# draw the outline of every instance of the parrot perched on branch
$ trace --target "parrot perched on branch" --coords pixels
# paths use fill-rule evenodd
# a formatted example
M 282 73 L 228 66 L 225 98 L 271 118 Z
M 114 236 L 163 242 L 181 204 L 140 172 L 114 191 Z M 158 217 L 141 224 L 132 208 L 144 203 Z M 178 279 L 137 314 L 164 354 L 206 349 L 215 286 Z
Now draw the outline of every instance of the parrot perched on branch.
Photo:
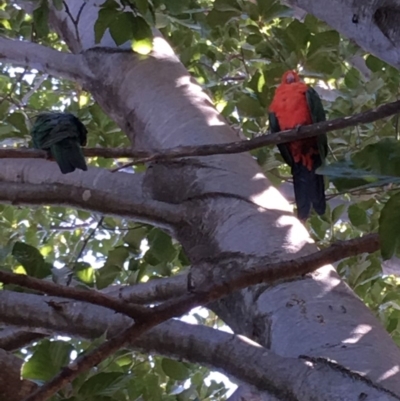
M 298 218 L 304 222 L 309 216 L 312 206 L 319 215 L 325 214 L 326 205 L 324 182 L 323 176 L 315 173 L 316 169 L 322 165 L 328 150 L 326 133 L 315 137 L 307 138 L 277 145 L 285 162 L 291 167 Z M 283 76 L 281 82 L 276 91 L 269 110 L 269 121 L 271 133 L 297 128 L 302 125 L 307 125 L 326 120 L 325 112 L 320 97 L 314 89 L 301 82 L 298 75 L 295 71 L 286 71 Z
M 77 168 L 87 171 L 87 167 L 81 147 L 86 145 L 87 135 L 87 131 L 85 127 L 79 119 L 70 113 L 54 112 L 39 113 L 31 130 L 31 134 L 34 148 L 39 149 L 47 150 L 51 158 L 55 159 L 62 173 L 65 174 L 72 172 Z

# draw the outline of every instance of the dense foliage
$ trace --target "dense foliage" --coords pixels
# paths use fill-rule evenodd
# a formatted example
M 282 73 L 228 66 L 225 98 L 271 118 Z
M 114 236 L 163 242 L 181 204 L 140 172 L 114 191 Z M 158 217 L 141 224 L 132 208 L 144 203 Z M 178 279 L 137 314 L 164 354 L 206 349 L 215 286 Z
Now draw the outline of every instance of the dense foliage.
M 113 0 L 107 0 L 101 7 L 95 30 L 98 41 L 108 28 L 117 45 L 132 40 L 134 50 L 145 53 L 150 49 L 150 25 L 158 28 L 169 41 L 185 66 L 211 96 L 215 105 L 233 127 L 249 138 L 268 132 L 266 111 L 282 73 L 288 69 L 297 68 L 306 82 L 319 88 L 329 119 L 349 115 L 398 99 L 400 76 L 397 70 L 364 51 L 309 14 L 299 20 L 292 10 L 273 0 L 152 0 L 123 1 L 124 9 Z M 0 204 L 0 261 L 3 268 L 41 278 L 52 278 L 57 282 L 72 281 L 77 285 L 100 289 L 115 283 L 132 284 L 175 274 L 189 265 L 179 245 L 161 230 L 129 221 L 61 207 L 26 208 Z M 380 230 L 384 239 L 383 257 L 400 256 L 400 238 L 396 228 L 400 223 L 400 167 L 399 118 L 398 114 L 392 118 L 329 133 L 330 152 L 324 173 L 329 176 L 328 198 L 331 206 L 323 217 L 313 215 L 307 224 L 312 236 L 323 248 L 333 242 Z M 33 117 L 41 110 L 67 110 L 77 114 L 89 129 L 88 147 L 128 147 L 127 138 L 84 89 L 71 82 L 59 80 L 37 72 L 1 64 L 0 69 L 0 139 L 2 146 L 30 146 L 29 128 Z M 69 400 L 125 400 L 126 394 L 133 400 L 141 395 L 146 400 L 222 400 L 225 392 L 223 384 L 205 384 L 204 379 L 209 373 L 207 369 L 167 359 L 122 351 L 101 364 L 97 370 L 83 375 L 61 396 Z M 400 298 L 395 277 L 383 275 L 381 254 L 355 256 L 339 263 L 338 271 L 362 299 L 379 317 L 396 342 L 400 343 L 399 318 Z M 22 38 L 66 51 L 67 47 L 47 25 L 48 2 L 41 0 L 32 18 L 11 1 L 0 1 L 0 35 L 12 38 Z M 43 340 L 19 352 L 25 356 L 33 354 L 22 370 L 25 377 L 43 381 L 53 376 L 64 363 L 95 344 L 82 341 L 59 339 L 55 341 Z M 252 152 L 269 179 L 277 186 L 290 179 L 289 171 L 275 147 L 266 147 Z M 94 158 L 88 160 L 88 165 L 111 169 L 125 160 Z M 213 314 L 193 315 L 202 323 L 220 325 Z M 53 0 L 54 5 L 60 9 L 64 7 L 62 0 Z M 128 172 L 143 171 L 140 166 Z

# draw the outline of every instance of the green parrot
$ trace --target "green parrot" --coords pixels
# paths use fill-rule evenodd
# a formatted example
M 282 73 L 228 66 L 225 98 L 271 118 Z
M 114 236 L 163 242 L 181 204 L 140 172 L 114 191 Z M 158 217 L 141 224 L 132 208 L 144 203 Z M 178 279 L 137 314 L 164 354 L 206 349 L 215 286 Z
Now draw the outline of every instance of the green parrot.
M 80 120 L 70 113 L 54 112 L 44 112 L 38 114 L 31 130 L 31 134 L 34 148 L 39 149 L 47 150 L 51 158 L 55 159 L 62 173 L 65 174 L 72 172 L 77 168 L 86 171 L 87 167 L 81 147 L 86 145 L 87 135 L 87 130 Z

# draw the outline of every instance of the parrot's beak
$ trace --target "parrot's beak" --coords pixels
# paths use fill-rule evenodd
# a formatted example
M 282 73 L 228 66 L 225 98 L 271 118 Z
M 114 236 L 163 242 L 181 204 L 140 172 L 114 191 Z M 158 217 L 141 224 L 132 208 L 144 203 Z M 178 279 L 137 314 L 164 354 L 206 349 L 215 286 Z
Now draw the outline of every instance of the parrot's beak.
M 294 74 L 290 73 L 286 76 L 286 83 L 291 84 L 289 83 L 293 83 L 295 82 L 295 78 Z

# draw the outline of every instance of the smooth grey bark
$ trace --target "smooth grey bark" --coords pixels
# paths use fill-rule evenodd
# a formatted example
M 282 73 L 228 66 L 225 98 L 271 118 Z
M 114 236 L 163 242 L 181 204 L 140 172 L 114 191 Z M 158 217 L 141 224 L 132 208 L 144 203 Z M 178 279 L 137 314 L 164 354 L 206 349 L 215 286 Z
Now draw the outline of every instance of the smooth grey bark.
M 321 361 L 282 357 L 272 352 L 243 336 L 228 333 L 203 326 L 190 324 L 175 320 L 170 320 L 149 331 L 138 340 L 131 343 L 132 348 L 147 353 L 158 353 L 170 357 L 197 363 L 219 370 L 241 382 L 249 383 L 259 389 L 268 391 L 261 398 L 270 401 L 285 400 L 308 401 L 312 400 L 335 401 L 358 399 L 361 394 L 367 394 L 374 400 L 390 401 L 399 400 L 396 396 L 385 391 L 380 387 L 356 374 L 346 371 L 326 361 Z M 107 336 L 111 337 L 128 326 L 131 320 L 105 308 L 55 297 L 43 297 L 28 293 L 24 298 L 17 293 L 3 290 L 0 294 L 0 321 L 9 325 L 16 325 L 32 332 L 47 334 L 61 334 L 88 339 L 98 338 L 106 331 Z M 317 391 L 322 381 L 324 385 L 324 393 Z M 252 394 L 251 387 L 246 387 L 246 394 Z
M 396 68 L 400 68 L 400 31 L 398 22 L 400 17 L 400 2 L 397 0 L 390 1 L 374 0 L 369 1 L 361 0 L 282 0 L 282 2 L 292 7 L 296 7 L 305 11 L 324 21 L 333 28 L 346 37 L 354 41 L 362 48 Z
M 4 350 L 0 349 L 0 395 L 2 396 L 1 400 L 14 401 L 19 401 L 29 395 L 37 386 L 36 384 L 30 381 L 20 379 L 20 371 L 23 360 L 9 353 Z
M 145 175 L 142 187 L 144 199 L 150 202 L 163 202 L 174 207 L 183 206 L 190 211 L 185 214 L 185 223 L 175 225 L 175 235 L 193 262 L 209 257 L 217 259 L 221 254 L 236 252 L 244 255 L 269 256 L 271 260 L 295 258 L 315 249 L 304 227 L 291 215 L 289 206 L 276 189 L 272 188 L 249 154 L 194 158 L 150 165 Z M 136 150 L 155 151 L 182 145 L 229 142 L 236 139 L 236 135 L 214 108 L 210 100 L 189 75 L 162 37 L 155 37 L 153 54 L 148 58 L 138 57 L 128 50 L 115 49 L 115 45 L 107 34 L 101 45 L 110 47 L 93 49 L 94 43 L 93 26 L 98 11 L 93 2 L 87 2 L 80 19 L 80 41 L 75 40 L 75 31 L 64 12 L 52 12 L 52 23 L 74 52 L 83 50 L 79 58 L 84 75 L 78 78 L 103 108 L 127 134 Z M 400 395 L 398 364 L 400 352 L 380 325 L 367 309 L 338 277 L 332 267 L 327 266 L 312 275 L 275 286 L 260 286 L 237 293 L 214 305 L 214 310 L 238 333 L 244 333 L 272 351 L 285 357 L 296 358 L 300 355 L 317 356 L 333 359 L 346 368 L 360 373 Z M 312 393 L 300 393 L 303 399 L 335 399 L 333 394 L 326 398 L 326 389 L 330 380 L 335 381 L 338 377 L 328 370 L 324 372 L 326 379 L 307 382 L 313 389 Z M 349 372 L 344 370 L 336 386 L 350 395 Z M 81 3 L 75 0 L 68 2 L 72 14 L 76 15 Z M 387 394 L 380 391 L 381 398 Z
M 113 173 L 103 169 L 91 167 L 86 172 L 78 171 L 64 176 L 52 161 L 33 159 L 3 159 L 0 175 L 0 201 L 24 205 L 35 205 L 52 204 L 65 205 L 121 217 L 126 217 L 147 223 L 158 225 L 163 228 L 171 230 L 182 221 L 182 217 L 185 213 L 184 207 L 169 204 L 148 199 L 143 192 L 143 175 L 139 174 Z

